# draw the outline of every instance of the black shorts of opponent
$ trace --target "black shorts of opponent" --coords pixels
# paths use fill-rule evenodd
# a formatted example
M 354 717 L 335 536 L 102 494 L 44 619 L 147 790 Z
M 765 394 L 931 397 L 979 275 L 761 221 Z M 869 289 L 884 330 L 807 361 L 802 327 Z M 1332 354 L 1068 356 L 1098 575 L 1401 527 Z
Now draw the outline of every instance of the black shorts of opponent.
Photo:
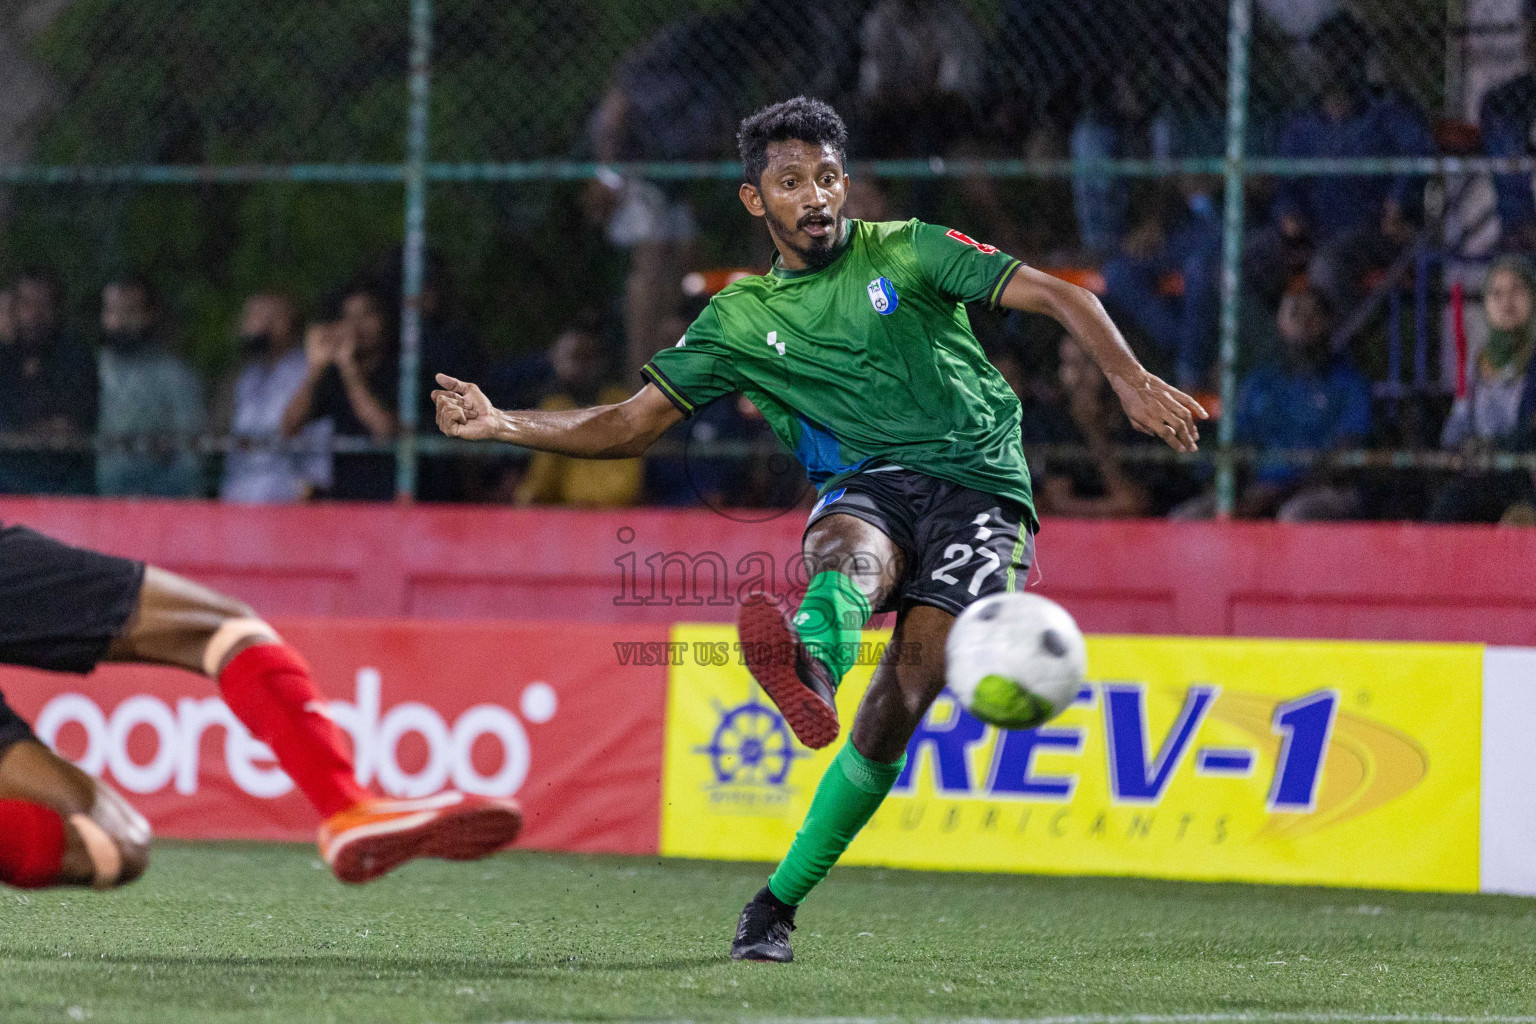
M 0 757 L 15 743 L 26 740 L 36 740 L 36 737 L 28 722 L 12 709 L 0 694 Z
M 958 615 L 979 598 L 1024 588 L 1034 556 L 1034 538 L 1026 511 L 1020 503 L 900 467 L 886 465 L 856 473 L 822 496 L 808 518 L 806 530 L 826 516 L 845 513 L 867 521 L 886 534 L 902 552 L 906 563 L 902 577 L 883 606 L 873 612 L 898 611 L 911 604 L 929 604 Z
M 0 526 L 0 663 L 83 675 L 93 670 L 137 606 L 146 568 L 142 563 L 64 544 L 22 526 Z

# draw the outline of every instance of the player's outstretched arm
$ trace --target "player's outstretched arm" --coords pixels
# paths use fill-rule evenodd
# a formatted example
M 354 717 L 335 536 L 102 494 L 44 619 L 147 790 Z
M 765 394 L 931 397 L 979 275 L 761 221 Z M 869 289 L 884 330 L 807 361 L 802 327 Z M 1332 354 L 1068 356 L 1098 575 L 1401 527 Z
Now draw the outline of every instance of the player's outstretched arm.
M 629 458 L 641 455 L 665 430 L 682 418 L 681 412 L 651 383 L 622 403 L 571 410 L 497 410 L 476 385 L 438 373 L 439 390 L 432 391 L 437 425 L 447 436 L 471 440 L 495 440 L 549 452 L 583 458 Z
M 1058 321 L 1104 372 L 1135 429 L 1162 439 L 1177 451 L 1195 452 L 1199 437 L 1196 421 L 1210 418 L 1198 402 L 1143 368 L 1093 292 L 1028 267 L 1019 267 L 1002 294 L 999 304 L 1008 308 L 1047 315 Z

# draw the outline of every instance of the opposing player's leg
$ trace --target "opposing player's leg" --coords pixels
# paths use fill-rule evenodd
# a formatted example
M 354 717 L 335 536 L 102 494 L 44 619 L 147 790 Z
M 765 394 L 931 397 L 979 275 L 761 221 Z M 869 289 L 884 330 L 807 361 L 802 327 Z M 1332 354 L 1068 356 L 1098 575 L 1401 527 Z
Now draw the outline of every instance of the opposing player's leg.
M 853 514 L 835 513 L 819 517 L 814 514 L 803 539 L 802 553 L 811 579 L 806 594 L 793 614 L 783 602 L 771 597 L 742 604 L 738 626 L 746 666 L 783 714 L 798 739 L 810 748 L 824 747 L 835 739 L 839 730 L 835 701 L 836 688 L 855 661 L 862 629 L 874 610 L 881 608 L 900 580 L 904 556 L 887 532 L 868 519 Z
M 172 574 L 140 563 L 61 543 L 22 526 L 0 527 L 0 663 L 86 675 L 103 661 L 163 664 L 201 673 L 215 679 L 229 707 L 254 735 L 270 746 L 282 767 L 326 818 L 320 834 L 322 854 L 344 881 L 365 881 L 412 857 L 437 856 L 470 860 L 512 842 L 522 819 L 516 803 L 448 792 L 418 801 L 375 800 L 356 783 L 352 760 L 303 659 L 245 605 Z M 35 758 L 19 755 L 12 776 L 37 765 Z M 42 814 L 41 836 L 58 836 Z M 28 808 L 12 808 L 14 814 L 40 816 Z
M 108 786 L 92 778 L 39 743 L 27 725 L 0 698 L 0 882 L 25 889 L 57 885 L 85 885 L 107 889 L 135 880 L 146 869 L 151 835 L 148 823 Z
M 257 738 L 271 747 L 279 764 L 323 816 L 335 815 L 369 798 L 355 780 L 351 756 L 303 659 L 245 604 L 164 570 L 146 565 L 135 607 L 106 648 L 102 661 L 168 665 L 203 674 L 216 681 L 227 705 Z
M 452 791 L 410 801 L 374 798 L 356 782 L 353 760 L 304 659 L 244 604 L 151 565 L 145 569 L 136 607 L 105 651 L 106 661 L 165 664 L 203 673 L 215 680 L 228 707 L 255 736 L 271 748 L 278 763 L 325 819 L 318 838 L 323 857 L 342 881 L 364 883 L 413 858 L 429 856 L 468 861 L 492 853 L 513 841 L 521 827 L 521 811 L 514 801 L 471 796 Z

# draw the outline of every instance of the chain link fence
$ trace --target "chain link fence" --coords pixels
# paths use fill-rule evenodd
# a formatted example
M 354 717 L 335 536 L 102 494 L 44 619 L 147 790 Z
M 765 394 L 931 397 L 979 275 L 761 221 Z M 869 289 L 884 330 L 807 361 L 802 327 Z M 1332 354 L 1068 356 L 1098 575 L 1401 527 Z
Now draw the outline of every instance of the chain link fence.
M 288 0 L 14 0 L 0 15 L 0 282 L 41 271 L 59 285 L 60 319 L 82 343 L 98 335 L 102 285 L 131 275 L 146 278 L 163 300 L 165 329 L 207 384 L 210 407 L 241 364 L 237 319 L 248 295 L 281 290 L 319 320 L 362 281 L 381 298 L 405 383 L 390 391 L 408 425 L 448 335 L 471 335 L 480 368 L 530 361 L 569 324 L 594 322 L 618 372 L 663 344 L 693 300 L 682 289 L 688 273 L 763 268 L 771 253 L 735 200 L 734 124 L 757 106 L 800 92 L 830 100 L 849 121 L 859 216 L 918 217 L 952 223 L 1098 288 L 1151 366 L 1236 408 L 1245 374 L 1280 350 L 1279 302 L 1307 279 L 1331 305 L 1330 350 L 1353 361 L 1374 385 L 1372 429 L 1329 448 L 1376 450 L 1353 464 L 1444 471 L 1438 427 L 1484 327 L 1478 305 L 1488 257 L 1536 232 L 1515 222 L 1531 205 L 1531 123 L 1516 94 L 1490 118 L 1487 100 L 1523 72 L 1530 13 L 1519 0 L 1015 0 L 707 0 L 496 4 L 482 0 L 362 0 L 324 7 Z M 1033 390 L 1048 393 L 1056 368 L 1050 333 L 1017 321 L 977 326 L 990 348 L 1020 354 Z M 1229 509 L 1244 465 L 1263 461 L 1228 414 L 1211 458 Z M 417 457 L 451 458 L 435 440 L 399 441 L 399 488 L 417 491 Z M 231 445 L 202 431 L 185 443 L 206 457 L 204 491 Z M 7 459 L 40 440 L 0 409 Z M 100 450 L 106 442 L 52 437 L 48 444 Z

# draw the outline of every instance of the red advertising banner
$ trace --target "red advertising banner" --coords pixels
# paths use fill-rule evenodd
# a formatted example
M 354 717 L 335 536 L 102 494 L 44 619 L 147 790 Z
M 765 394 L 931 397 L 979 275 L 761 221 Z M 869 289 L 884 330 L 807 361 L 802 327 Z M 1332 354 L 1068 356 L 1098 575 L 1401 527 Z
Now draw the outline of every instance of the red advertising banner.
M 516 795 L 528 816 L 520 845 L 571 851 L 653 853 L 657 850 L 667 669 L 625 654 L 667 641 L 666 627 L 644 626 L 301 619 L 274 621 L 280 632 L 308 659 L 336 720 L 353 741 L 360 781 L 376 793 L 414 797 L 450 787 L 485 795 Z M 318 817 L 259 743 L 234 719 L 207 678 L 171 669 L 108 666 L 85 678 L 0 667 L 0 689 L 43 739 L 92 775 L 106 778 L 149 818 L 160 836 L 313 840 Z

